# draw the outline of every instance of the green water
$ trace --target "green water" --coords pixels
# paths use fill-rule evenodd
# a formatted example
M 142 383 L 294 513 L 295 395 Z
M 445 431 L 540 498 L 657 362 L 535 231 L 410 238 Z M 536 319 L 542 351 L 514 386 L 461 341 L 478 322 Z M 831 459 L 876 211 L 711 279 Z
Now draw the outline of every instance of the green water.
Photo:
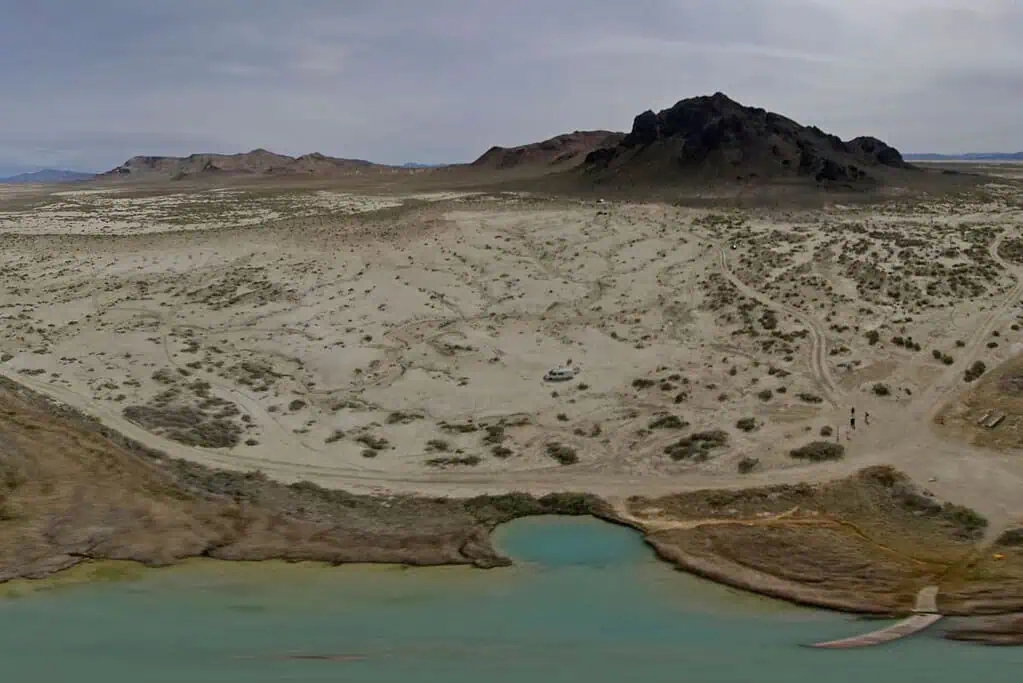
M 197 563 L 171 570 L 144 572 L 120 580 L 64 585 L 41 591 L 8 587 L 0 606 L 0 680 L 4 683 L 205 683 L 319 681 L 433 683 L 528 681 L 534 683 L 579 681 L 823 683 L 948 682 L 994 683 L 1023 680 L 1023 650 L 953 644 L 929 634 L 881 648 L 853 651 L 812 651 L 799 644 L 854 634 L 878 624 L 829 613 L 804 610 L 733 591 L 681 574 L 656 561 L 632 531 L 585 519 L 548 518 L 517 521 L 497 531 L 496 543 L 519 562 L 514 568 L 488 571 L 454 568 L 349 567 L 334 569 L 312 565 Z M 291 654 L 360 656 L 349 660 L 296 660 L 282 658 Z

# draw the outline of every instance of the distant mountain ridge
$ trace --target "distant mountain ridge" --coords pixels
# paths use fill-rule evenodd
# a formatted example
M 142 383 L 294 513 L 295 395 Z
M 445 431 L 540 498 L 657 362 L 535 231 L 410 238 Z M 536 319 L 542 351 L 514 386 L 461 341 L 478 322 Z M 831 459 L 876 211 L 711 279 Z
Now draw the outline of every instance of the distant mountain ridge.
M 909 154 L 903 155 L 907 160 L 928 161 L 953 160 L 1023 160 L 1023 151 L 1019 152 L 1011 153 L 996 152 L 994 153 L 969 153 L 957 154 L 923 153 Z
M 38 171 L 19 174 L 7 177 L 0 178 L 0 183 L 20 184 L 21 183 L 61 183 L 74 182 L 86 180 L 93 178 L 96 174 L 59 169 L 43 169 Z
M 101 177 L 168 178 L 177 180 L 195 176 L 208 176 L 218 174 L 247 175 L 328 175 L 351 170 L 379 166 L 367 160 L 338 158 L 316 153 L 307 154 L 296 157 L 278 154 L 259 148 L 249 152 L 233 154 L 193 154 L 186 157 L 160 156 L 136 156 L 117 167 L 98 176 Z

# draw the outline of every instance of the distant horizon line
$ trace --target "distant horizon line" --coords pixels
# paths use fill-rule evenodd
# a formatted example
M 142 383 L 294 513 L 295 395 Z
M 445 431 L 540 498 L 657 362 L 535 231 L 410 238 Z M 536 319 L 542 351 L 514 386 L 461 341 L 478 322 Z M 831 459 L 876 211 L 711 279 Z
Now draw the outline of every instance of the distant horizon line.
M 999 151 L 975 152 L 904 152 L 903 157 L 907 159 L 913 157 L 937 157 L 950 159 L 965 158 L 1023 156 L 1023 150 L 1011 152 Z M 55 166 L 26 166 L 14 165 L 14 167 L 24 169 L 1 177 L 13 177 L 49 171 L 54 172 L 66 172 L 88 174 L 99 174 L 111 169 L 102 170 L 90 168 Z M 472 162 L 461 161 L 449 162 L 427 162 L 409 161 L 398 163 L 384 163 L 375 161 L 371 163 L 384 166 L 407 167 L 411 166 L 430 167 L 440 167 Z M 221 154 L 225 155 L 246 154 L 263 148 L 255 148 L 247 152 L 195 152 L 178 155 L 169 154 L 165 155 L 148 155 L 142 154 L 133 156 L 161 156 L 185 158 L 193 154 Z

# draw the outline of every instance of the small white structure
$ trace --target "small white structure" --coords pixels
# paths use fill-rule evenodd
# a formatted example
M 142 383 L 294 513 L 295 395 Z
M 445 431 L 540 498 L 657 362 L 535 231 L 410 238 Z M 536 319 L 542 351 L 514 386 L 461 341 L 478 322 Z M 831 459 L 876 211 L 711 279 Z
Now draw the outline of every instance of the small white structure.
M 580 368 L 576 367 L 568 367 L 560 366 L 548 370 L 543 377 L 544 381 L 551 382 L 559 382 L 571 380 L 580 372 Z

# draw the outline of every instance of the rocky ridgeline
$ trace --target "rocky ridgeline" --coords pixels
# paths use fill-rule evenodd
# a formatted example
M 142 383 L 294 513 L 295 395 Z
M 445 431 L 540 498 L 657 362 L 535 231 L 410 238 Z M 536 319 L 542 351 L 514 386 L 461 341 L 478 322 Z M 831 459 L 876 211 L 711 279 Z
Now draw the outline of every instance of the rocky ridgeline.
M 592 151 L 587 155 L 584 166 L 591 173 L 640 169 L 660 173 L 671 170 L 710 179 L 740 179 L 790 177 L 811 178 L 818 183 L 867 183 L 875 181 L 887 169 L 910 170 L 914 168 L 904 160 L 898 150 L 873 137 L 858 137 L 846 142 L 813 126 L 805 126 L 776 113 L 739 104 L 720 92 L 713 95 L 685 99 L 658 113 L 648 110 L 636 116 L 631 132 L 616 145 Z

